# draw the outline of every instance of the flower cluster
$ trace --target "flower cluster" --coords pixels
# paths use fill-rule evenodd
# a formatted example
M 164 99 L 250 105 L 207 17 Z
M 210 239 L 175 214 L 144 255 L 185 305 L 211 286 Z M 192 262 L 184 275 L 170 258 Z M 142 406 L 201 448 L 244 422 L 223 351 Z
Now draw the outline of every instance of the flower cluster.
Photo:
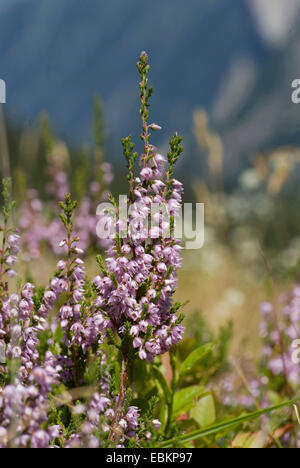
M 299 339 L 300 335 L 300 287 L 296 286 L 289 295 L 280 297 L 280 306 L 278 309 L 270 303 L 262 303 L 261 308 L 262 320 L 260 328 L 260 334 L 264 341 L 263 354 L 263 364 L 268 370 L 271 377 L 284 379 L 285 383 L 294 388 L 298 386 L 300 378 L 299 365 L 293 359 L 293 355 L 295 351 L 293 344 L 294 340 Z
M 7 279 L 16 276 L 16 272 L 13 268 L 17 260 L 17 254 L 19 253 L 20 249 L 19 245 L 20 237 L 16 230 L 8 226 L 9 217 L 14 206 L 14 202 L 12 202 L 10 198 L 11 188 L 11 180 L 6 178 L 3 182 L 3 189 L 2 193 L 3 201 L 3 206 L 2 210 L 3 214 L 3 227 L 0 228 L 0 232 L 2 233 L 2 244 L 0 250 L 0 296 L 6 296 L 7 286 Z
M 58 206 L 59 202 L 64 200 L 65 194 L 70 192 L 70 186 L 67 173 L 59 159 L 52 155 L 49 161 L 48 173 L 50 180 L 46 187 L 46 193 L 51 202 L 45 203 L 42 202 L 37 191 L 32 189 L 28 190 L 27 195 L 20 211 L 19 227 L 22 234 L 21 238 L 22 252 L 23 258 L 28 261 L 40 258 L 42 246 L 48 246 L 55 255 L 61 255 L 61 250 L 59 244 L 64 236 L 64 230 L 59 218 Z M 107 188 L 113 179 L 112 168 L 108 162 L 103 162 L 97 166 L 97 173 L 101 175 L 100 180 L 92 180 L 89 185 L 89 192 L 82 197 L 78 210 L 78 213 L 74 222 L 74 233 L 78 239 L 78 246 L 85 251 L 93 244 L 100 248 L 106 248 L 108 245 L 107 241 L 99 239 L 96 234 L 96 228 L 99 218 L 96 213 L 96 208 L 99 203 L 107 200 L 108 196 Z M 46 211 L 46 216 L 42 213 Z
M 137 350 L 140 359 L 151 361 L 156 356 L 164 353 L 181 340 L 184 330 L 175 314 L 180 305 L 172 303 L 172 297 L 177 285 L 177 271 L 181 263 L 181 248 L 174 235 L 176 216 L 181 206 L 183 188 L 180 182 L 172 178 L 174 165 L 182 151 L 181 140 L 176 133 L 170 143 L 170 150 L 167 161 L 149 142 L 150 135 L 149 130 L 161 128 L 155 124 L 147 125 L 148 105 L 151 89 L 147 87 L 148 56 L 143 53 L 138 64 L 141 80 L 140 84 L 142 105 L 141 112 L 143 127 L 142 139 L 144 143 L 144 150 L 140 158 L 140 175 L 134 178 L 133 171 L 137 156 L 134 152 L 130 137 L 123 140 L 124 154 L 127 160 L 129 172 L 130 192 L 128 206 L 130 230 L 127 238 L 119 235 L 126 229 L 127 221 L 120 217 L 118 221 L 118 232 L 115 240 L 108 252 L 108 257 L 105 263 L 100 260 L 102 274 L 95 278 L 94 283 L 98 292 L 98 300 L 101 308 L 110 319 L 113 325 L 114 331 L 123 337 L 127 326 L 132 342 L 133 348 Z M 150 217 L 154 218 L 155 226 L 147 224 Z M 165 172 L 165 165 L 168 161 L 168 168 Z M 156 211 L 152 217 L 155 207 Z
M 42 429 L 42 425 L 47 423 L 49 410 L 49 393 L 53 385 L 57 383 L 59 367 L 54 367 L 54 360 L 52 354 L 48 353 L 44 362 L 44 367 L 36 367 L 32 369 L 27 384 L 16 383 L 5 386 L 0 396 L 0 447 L 17 447 L 46 448 L 54 444 L 54 440 L 59 436 L 61 429 L 57 424 L 53 426 L 49 425 L 47 429 Z
M 299 383 L 300 375 L 299 366 L 293 358 L 295 351 L 293 344 L 294 340 L 299 339 L 300 311 L 300 290 L 299 286 L 295 286 L 290 294 L 281 296 L 279 300 L 279 306 L 275 306 L 270 302 L 263 302 L 260 307 L 262 319 L 260 326 L 259 332 L 263 342 L 262 355 L 260 366 L 260 377 L 253 378 L 255 371 L 253 367 L 246 372 L 248 377 L 246 393 L 241 391 L 237 392 L 240 396 L 236 396 L 237 381 L 240 381 L 239 377 L 229 374 L 226 378 L 222 380 L 222 393 L 223 401 L 226 406 L 234 406 L 238 405 L 250 408 L 255 406 L 255 399 L 261 402 L 264 398 L 263 406 L 267 406 L 271 402 L 266 399 L 266 390 L 270 381 L 276 390 L 281 390 L 288 387 L 295 390 Z
M 104 339 L 103 330 L 112 323 L 104 320 L 98 310 L 99 306 L 96 296 L 89 302 L 85 302 L 86 281 L 83 262 L 79 257 L 83 252 L 76 246 L 77 238 L 72 236 L 72 216 L 75 205 L 67 194 L 61 206 L 63 211 L 61 217 L 66 230 L 66 238 L 59 243 L 61 248 L 67 247 L 67 259 L 58 262 L 56 275 L 50 280 L 50 286 L 45 291 L 37 291 L 32 283 L 26 283 L 20 293 L 5 294 L 2 299 L 1 328 L 1 380 L 4 384 L 0 396 L 0 447 L 10 446 L 40 448 L 56 446 L 55 439 L 60 438 L 60 446 L 80 446 L 97 447 L 103 445 L 99 433 L 99 426 L 101 417 L 101 431 L 105 434 L 109 429 L 109 425 L 114 417 L 114 410 L 118 397 L 109 389 L 109 374 L 103 371 L 98 383 L 102 393 L 94 393 L 86 408 L 86 418 L 80 426 L 79 431 L 67 438 L 60 425 L 49 425 L 51 391 L 63 383 L 75 385 L 84 384 L 79 368 L 86 366 L 94 344 L 98 347 Z M 123 440 L 129 436 L 134 437 L 134 431 L 138 426 L 138 409 L 131 407 L 123 414 L 117 423 L 118 431 L 118 439 Z M 105 366 L 105 349 L 100 354 L 99 370 Z M 63 332 L 61 343 L 55 343 L 55 335 L 59 329 Z M 42 351 L 43 336 L 47 337 L 45 354 Z M 73 408 L 76 415 L 84 405 L 81 403 Z M 56 310 L 56 306 L 64 296 L 63 304 Z M 16 249 L 16 239 L 11 239 L 11 244 Z M 54 354 L 51 350 L 52 346 L 58 352 Z
M 232 408 L 246 408 L 253 411 L 257 408 L 266 408 L 282 397 L 289 398 L 297 394 L 300 376 L 299 365 L 299 346 L 294 346 L 300 336 L 300 286 L 294 286 L 290 293 L 281 296 L 276 304 L 269 302 L 263 302 L 260 307 L 262 320 L 260 324 L 259 332 L 262 340 L 262 356 L 258 365 L 252 362 L 243 363 L 241 367 L 236 363 L 236 369 L 221 379 L 219 383 L 219 393 L 225 407 Z M 293 422 L 291 410 L 286 415 L 286 424 L 282 430 L 282 437 L 281 444 L 285 447 L 300 447 L 300 435 L 299 426 Z M 268 427 L 272 427 L 271 417 L 265 417 L 265 422 Z

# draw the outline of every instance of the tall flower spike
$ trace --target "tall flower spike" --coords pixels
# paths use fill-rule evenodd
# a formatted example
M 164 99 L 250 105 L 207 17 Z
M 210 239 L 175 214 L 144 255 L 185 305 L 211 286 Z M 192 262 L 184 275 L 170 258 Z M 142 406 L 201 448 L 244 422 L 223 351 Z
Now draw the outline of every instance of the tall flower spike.
M 72 202 L 70 194 L 65 194 L 65 201 L 60 203 L 62 211 L 61 218 L 66 230 L 66 238 L 60 243 L 67 248 L 67 258 L 66 262 L 59 262 L 58 267 L 61 270 L 62 280 L 65 276 L 67 284 L 67 297 L 59 312 L 60 325 L 64 333 L 65 346 L 69 347 L 72 345 L 76 348 L 81 346 L 84 338 L 84 327 L 81 320 L 81 303 L 84 296 L 84 286 L 85 282 L 84 263 L 78 256 L 81 251 L 77 246 L 78 238 L 72 236 L 73 224 L 72 220 L 73 212 L 76 207 L 76 202 Z M 78 350 L 73 348 L 73 356 L 75 360 Z
M 172 296 L 177 284 L 176 272 L 181 262 L 179 241 L 172 236 L 176 214 L 180 211 L 183 189 L 181 183 L 172 178 L 174 166 L 182 150 L 180 138 L 176 133 L 170 143 L 170 151 L 168 156 L 169 168 L 165 171 L 166 160 L 150 143 L 150 129 L 154 126 L 147 123 L 149 103 L 153 88 L 148 85 L 148 55 L 143 51 L 137 66 L 140 76 L 140 88 L 141 114 L 143 132 L 141 138 L 145 144 L 140 159 L 140 172 L 139 177 L 134 178 L 133 173 L 137 154 L 133 152 L 133 144 L 130 137 L 122 140 L 124 153 L 129 170 L 130 201 L 128 206 L 130 231 L 128 237 L 124 239 L 117 235 L 115 242 L 109 250 L 109 254 L 100 276 L 95 279 L 102 310 L 110 317 L 115 330 L 122 339 L 129 333 L 131 346 L 140 359 L 153 360 L 154 356 L 164 353 L 181 340 L 183 333 L 183 328 L 175 314 L 178 307 L 173 305 Z M 147 226 L 153 204 L 159 204 L 167 214 L 154 230 Z M 158 222 L 161 218 L 161 213 L 158 213 Z M 169 230 L 169 236 L 163 236 Z
M 20 238 L 15 229 L 9 228 L 9 220 L 15 203 L 11 197 L 12 187 L 11 178 L 3 179 L 3 188 L 2 192 L 3 204 L 2 210 L 3 220 L 3 225 L 0 229 L 2 233 L 2 242 L 0 252 L 0 294 L 1 300 L 6 295 L 7 289 L 7 278 L 16 276 L 16 271 L 11 267 L 16 263 L 17 259 L 16 255 L 20 252 L 19 241 Z

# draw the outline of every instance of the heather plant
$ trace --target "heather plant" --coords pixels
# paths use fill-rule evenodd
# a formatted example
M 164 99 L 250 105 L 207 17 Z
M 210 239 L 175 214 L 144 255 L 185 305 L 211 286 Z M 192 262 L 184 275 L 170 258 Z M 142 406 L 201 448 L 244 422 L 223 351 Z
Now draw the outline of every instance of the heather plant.
M 151 133 L 162 129 L 157 123 L 147 123 L 152 89 L 148 82 L 149 63 L 147 54 L 143 51 L 138 62 L 142 131 L 142 150 L 139 157 L 130 136 L 121 140 L 127 165 L 129 194 L 127 198 L 128 219 L 118 213 L 116 235 L 108 247 L 106 256 L 97 255 L 99 274 L 92 278 L 85 265 L 86 242 L 82 246 L 78 224 L 81 214 L 83 196 L 79 205 L 71 197 L 65 174 L 55 166 L 52 178 L 56 185 L 50 190 L 60 198 L 59 237 L 51 234 L 56 243 L 55 251 L 61 255 L 56 268 L 48 283 L 41 287 L 20 278 L 13 282 L 21 238 L 10 225 L 10 216 L 14 205 L 11 199 L 11 180 L 3 182 L 3 212 L 0 283 L 0 447 L 60 448 L 199 447 L 227 446 L 245 424 L 277 409 L 292 405 L 291 401 L 281 401 L 276 405 L 245 414 L 231 405 L 231 420 L 227 408 L 215 391 L 214 383 L 228 367 L 228 345 L 231 334 L 231 326 L 223 328 L 218 336 L 211 334 L 195 316 L 184 339 L 183 315 L 179 314 L 182 305 L 174 300 L 178 271 L 181 265 L 181 245 L 175 235 L 176 216 L 182 205 L 183 185 L 174 178 L 174 167 L 183 150 L 180 137 L 175 133 L 170 142 L 170 149 L 165 159 L 151 142 Z M 101 150 L 102 139 L 99 135 L 96 148 L 98 160 L 98 184 L 94 192 L 96 202 L 102 179 L 110 181 L 108 168 L 103 166 Z M 27 213 L 32 223 L 27 226 L 35 230 L 41 208 L 36 193 L 30 194 L 36 214 Z M 151 216 L 153 204 L 164 208 L 164 213 L 156 212 L 156 225 L 148 226 L 147 219 Z M 31 246 L 34 251 L 40 248 L 36 238 Z M 110 200 L 117 210 L 117 203 L 111 195 Z M 105 221 L 109 221 L 109 213 L 104 213 Z M 100 118 L 95 128 L 102 128 Z
M 300 298 L 299 286 L 294 286 L 288 294 L 281 295 L 277 303 L 265 302 L 261 303 L 261 313 L 262 319 L 259 332 L 262 340 L 262 353 L 258 363 L 252 362 L 235 363 L 231 367 L 231 371 L 222 376 L 218 384 L 218 392 L 225 407 L 229 410 L 246 408 L 252 411 L 256 408 L 265 408 L 273 404 L 279 404 L 287 398 L 298 399 L 299 373 L 299 340 Z M 299 448 L 300 444 L 299 427 L 299 415 L 297 405 L 294 405 L 294 410 L 285 410 L 279 418 L 277 414 L 264 418 L 263 425 L 249 428 L 249 432 L 239 433 L 233 441 L 233 447 L 274 447 Z
M 267 395 L 269 401 L 277 397 L 277 401 L 284 396 L 297 397 L 300 377 L 299 370 L 299 336 L 300 314 L 300 288 L 296 284 L 288 294 L 281 295 L 277 304 L 273 304 L 269 302 L 264 302 L 261 306 L 262 321 L 261 323 L 260 332 L 263 342 L 262 358 L 260 368 L 264 375 L 265 383 L 268 390 Z M 299 420 L 297 408 L 293 415 L 285 414 L 285 420 L 281 423 L 283 428 L 283 444 L 287 447 L 300 447 Z
M 127 439 L 136 444 L 140 437 L 150 441 L 153 431 L 158 431 L 162 423 L 156 418 L 151 419 L 157 397 L 153 396 L 143 418 L 139 407 L 131 404 L 128 389 L 128 373 L 133 369 L 136 358 L 153 363 L 155 356 L 161 355 L 182 339 L 183 328 L 180 324 L 182 317 L 177 318 L 175 314 L 180 304 L 172 304 L 172 296 L 176 286 L 176 271 L 180 264 L 180 243 L 171 235 L 162 241 L 159 236 L 151 243 L 149 233 L 121 240 L 118 233 L 108 252 L 109 256 L 105 261 L 99 256 L 100 275 L 90 282 L 86 277 L 82 257 L 84 251 L 79 245 L 74 216 L 76 204 L 67 193 L 60 205 L 61 211 L 60 218 L 66 234 L 58 244 L 67 257 L 58 262 L 56 272 L 47 288 L 36 290 L 33 284 L 28 283 L 21 287 L 19 294 L 10 294 L 3 282 L 3 311 L 4 356 L 2 380 L 3 384 L 1 401 L 2 417 L 2 445 L 41 447 L 53 446 L 59 438 L 59 446 L 87 446 L 124 445 Z M 182 151 L 177 133 L 171 141 L 168 157 L 168 169 L 164 175 L 165 160 L 150 143 L 150 130 L 160 129 L 156 124 L 147 124 L 149 100 L 153 89 L 148 86 L 148 56 L 143 52 L 138 63 L 140 79 L 143 152 L 140 158 L 140 177 L 133 176 L 137 153 L 132 154 L 132 144 L 129 137 L 122 142 L 129 169 L 130 203 L 134 208 L 131 212 L 132 218 L 149 215 L 151 202 L 167 203 L 173 230 L 176 210 L 181 204 L 182 184 L 172 178 L 174 164 Z M 64 404 L 64 417 L 53 408 L 57 392 L 72 391 L 85 384 L 90 379 L 95 390 L 85 404 L 80 396 L 71 410 Z M 8 201 L 9 181 L 4 183 L 4 195 L 3 262 L 11 267 L 10 248 L 17 250 L 18 235 L 7 237 L 7 223 L 12 204 Z M 54 168 L 54 184 L 51 190 L 60 198 L 68 188 L 65 173 Z M 95 381 L 91 379 L 89 366 L 97 362 Z M 116 383 L 117 373 L 110 369 L 120 361 L 120 378 Z M 135 211 L 135 200 L 144 202 L 141 212 Z M 5 250 L 5 242 L 9 242 L 9 247 Z M 25 404 L 31 399 L 30 408 Z M 52 419 L 56 424 L 48 425 Z M 4 271 L 10 275 L 11 269 Z M 38 209 L 38 202 L 33 204 Z

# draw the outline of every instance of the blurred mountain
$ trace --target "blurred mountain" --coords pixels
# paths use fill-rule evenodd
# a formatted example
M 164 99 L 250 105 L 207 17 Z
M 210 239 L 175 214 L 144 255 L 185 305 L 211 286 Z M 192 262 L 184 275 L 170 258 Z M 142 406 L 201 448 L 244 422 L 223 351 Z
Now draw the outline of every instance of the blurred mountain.
M 232 174 L 240 170 L 245 163 L 246 158 L 261 150 L 270 149 L 274 147 L 296 145 L 300 145 L 300 106 L 293 103 L 291 97 L 293 91 L 291 85 L 294 80 L 300 77 L 299 59 L 300 53 L 300 23 L 297 23 L 289 32 L 288 38 L 283 47 L 273 51 L 256 78 L 256 82 L 244 103 L 239 108 L 237 112 L 230 115 L 226 120 L 219 119 L 216 113 L 214 123 L 221 133 L 227 158 L 228 168 L 227 175 L 230 176 L 230 168 L 234 167 L 236 170 Z
M 249 0 L 153 0 L 149 2 L 138 0 L 111 0 L 107 2 L 99 0 L 2 0 L 0 4 L 0 75 L 7 83 L 7 109 L 11 117 L 27 122 L 35 121 L 40 111 L 47 110 L 56 130 L 63 136 L 79 142 L 91 140 L 91 112 L 93 95 L 97 92 L 102 96 L 106 113 L 109 141 L 117 141 L 131 131 L 136 136 L 139 130 L 137 123 L 138 103 L 136 61 L 140 51 L 145 49 L 151 57 L 151 81 L 154 86 L 151 119 L 163 125 L 165 132 L 156 136 L 156 142 L 164 148 L 169 137 L 176 128 L 185 135 L 187 152 L 191 156 L 186 158 L 187 171 L 193 172 L 197 163 L 193 157 L 195 149 L 192 114 L 197 107 L 204 107 L 209 111 L 214 126 L 224 136 L 228 171 L 233 174 L 252 151 L 276 140 L 295 138 L 296 123 L 290 126 L 290 114 L 297 112 L 290 102 L 290 79 L 297 77 L 296 58 L 291 58 L 297 48 L 297 33 L 290 39 L 289 48 L 279 52 L 273 49 L 260 32 L 261 25 L 249 5 Z

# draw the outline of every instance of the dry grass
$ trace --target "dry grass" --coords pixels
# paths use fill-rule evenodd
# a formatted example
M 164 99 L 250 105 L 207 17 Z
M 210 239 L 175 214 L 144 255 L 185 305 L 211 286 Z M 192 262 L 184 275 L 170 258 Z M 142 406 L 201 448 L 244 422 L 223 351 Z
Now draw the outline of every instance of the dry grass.
M 232 351 L 235 356 L 246 355 L 250 357 L 257 357 L 261 344 L 259 334 L 260 312 L 260 304 L 268 298 L 269 291 L 267 291 L 266 284 L 268 273 L 260 273 L 260 277 L 243 264 L 227 249 L 215 246 L 215 257 L 211 256 L 211 264 L 202 264 L 208 260 L 208 254 L 211 247 L 205 246 L 202 251 L 193 251 L 185 252 L 183 267 L 179 276 L 179 287 L 177 293 L 177 299 L 184 303 L 189 300 L 183 311 L 186 315 L 195 311 L 199 311 L 213 330 L 217 331 L 221 325 L 231 320 L 234 327 L 234 335 L 232 345 Z M 278 295 L 278 287 L 273 287 L 272 297 Z

